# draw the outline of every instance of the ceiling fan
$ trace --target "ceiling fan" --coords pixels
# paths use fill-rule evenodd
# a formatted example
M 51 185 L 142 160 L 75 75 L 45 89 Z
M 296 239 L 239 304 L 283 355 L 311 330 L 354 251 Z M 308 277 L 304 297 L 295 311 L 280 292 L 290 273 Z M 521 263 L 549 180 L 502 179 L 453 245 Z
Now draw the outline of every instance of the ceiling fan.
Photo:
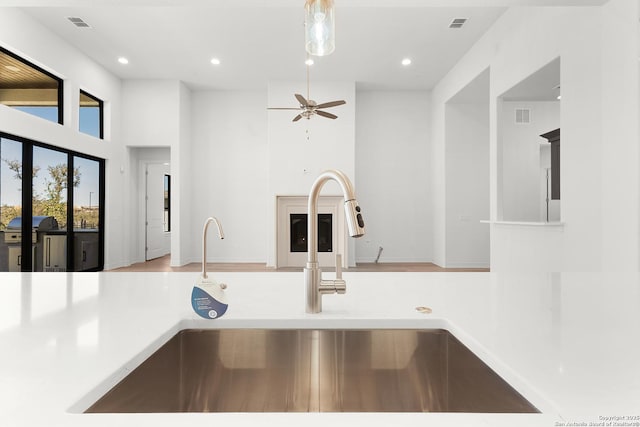
M 295 122 L 299 120 L 303 117 L 309 119 L 313 116 L 317 115 L 335 120 L 338 116 L 321 110 L 341 105 L 346 104 L 346 101 L 342 100 L 333 101 L 317 104 L 316 101 L 310 99 L 309 94 L 309 65 L 307 65 L 307 96 L 306 98 L 300 94 L 293 94 L 301 106 L 296 108 L 280 107 L 269 107 L 268 110 L 293 110 L 300 111 L 300 113 L 294 117 L 292 121 Z

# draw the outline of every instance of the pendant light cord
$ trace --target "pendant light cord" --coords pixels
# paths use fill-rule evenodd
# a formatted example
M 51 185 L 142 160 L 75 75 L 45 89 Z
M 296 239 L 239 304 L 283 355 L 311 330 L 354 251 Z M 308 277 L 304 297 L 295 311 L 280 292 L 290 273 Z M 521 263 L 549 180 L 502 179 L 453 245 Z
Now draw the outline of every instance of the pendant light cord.
M 309 71 L 310 65 L 307 64 L 307 101 L 309 101 L 310 97 L 309 91 L 310 93 L 309 86 Z M 309 57 L 307 54 L 307 58 L 309 59 Z

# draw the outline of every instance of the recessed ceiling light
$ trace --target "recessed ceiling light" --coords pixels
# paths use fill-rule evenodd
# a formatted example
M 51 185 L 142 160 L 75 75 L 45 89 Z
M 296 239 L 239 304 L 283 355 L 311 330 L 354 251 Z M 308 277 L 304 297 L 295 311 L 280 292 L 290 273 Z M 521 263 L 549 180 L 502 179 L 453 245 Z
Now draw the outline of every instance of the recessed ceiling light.
M 212 63 L 210 64 L 216 65 L 220 65 L 221 61 L 217 58 L 213 57 L 215 58 L 212 58 L 210 62 Z
M 308 66 L 310 66 L 314 64 L 314 63 L 313 59 L 310 58 L 306 60 L 305 63 Z
M 119 63 L 125 65 L 129 63 L 129 60 L 127 58 L 123 57 L 119 57 L 118 60 Z
M 401 63 L 402 63 L 403 66 L 407 66 L 411 64 L 412 63 L 411 59 L 407 58 L 404 58 Z
M 20 68 L 12 65 L 5 65 L 5 69 L 6 69 L 13 72 L 17 72 L 21 71 Z
M 561 100 L 561 95 L 558 95 L 557 98 L 557 100 Z

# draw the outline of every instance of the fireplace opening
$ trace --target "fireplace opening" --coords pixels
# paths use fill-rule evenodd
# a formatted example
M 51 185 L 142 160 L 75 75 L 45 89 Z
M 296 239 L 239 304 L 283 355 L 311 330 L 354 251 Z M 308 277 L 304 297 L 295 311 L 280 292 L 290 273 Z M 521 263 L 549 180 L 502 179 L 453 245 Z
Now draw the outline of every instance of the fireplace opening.
M 290 252 L 307 252 L 307 214 L 290 214 Z M 332 214 L 318 214 L 318 235 L 317 239 L 318 245 L 318 252 L 332 252 Z

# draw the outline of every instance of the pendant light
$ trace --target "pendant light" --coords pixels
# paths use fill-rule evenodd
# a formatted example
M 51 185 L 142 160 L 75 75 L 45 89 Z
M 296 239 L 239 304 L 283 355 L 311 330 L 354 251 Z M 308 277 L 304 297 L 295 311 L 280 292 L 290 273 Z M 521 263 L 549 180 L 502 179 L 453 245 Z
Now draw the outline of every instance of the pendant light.
M 331 54 L 335 48 L 335 27 L 334 0 L 306 0 L 305 7 L 305 46 L 306 50 L 310 55 L 319 56 L 323 56 Z

